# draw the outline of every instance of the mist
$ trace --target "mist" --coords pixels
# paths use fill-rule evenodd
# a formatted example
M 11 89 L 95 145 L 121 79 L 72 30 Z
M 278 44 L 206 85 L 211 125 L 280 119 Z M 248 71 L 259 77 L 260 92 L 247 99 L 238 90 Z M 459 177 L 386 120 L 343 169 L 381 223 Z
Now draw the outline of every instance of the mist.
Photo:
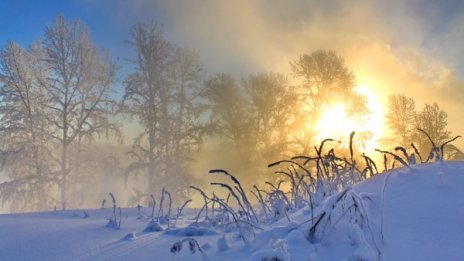
M 151 21 L 160 21 L 165 26 L 167 37 L 177 44 L 191 47 L 199 53 L 207 72 L 213 74 L 217 72 L 229 72 L 240 78 L 252 73 L 275 71 L 291 75 L 289 62 L 295 60 L 298 56 L 321 48 L 335 51 L 345 58 L 346 62 L 356 75 L 357 85 L 369 87 L 381 95 L 379 102 L 384 103 L 389 95 L 399 93 L 414 97 L 418 104 L 438 102 L 448 113 L 450 129 L 457 134 L 464 126 L 464 122 L 457 113 L 461 107 L 460 102 L 464 97 L 463 62 L 459 57 L 463 50 L 462 37 L 464 33 L 460 25 L 464 19 L 462 12 L 463 4 L 458 1 L 448 1 L 442 4 L 431 1 L 331 1 L 292 1 L 284 3 L 280 1 L 249 1 L 231 4 L 226 1 L 158 1 L 141 0 L 119 5 L 128 10 L 128 18 L 119 17 L 115 18 L 119 23 L 134 16 L 142 16 Z M 102 8 L 106 5 L 102 3 L 92 8 Z
M 86 1 L 73 3 L 78 11 L 61 10 L 66 18 L 81 20 L 87 26 L 95 44 L 100 49 L 106 49 L 119 68 L 111 83 L 113 91 L 110 95 L 118 104 L 127 96 L 124 89 L 141 66 L 135 63 L 137 52 L 131 44 L 130 28 L 138 22 L 160 25 L 167 41 L 178 47 L 195 51 L 202 68 L 198 79 L 192 80 L 192 93 L 203 86 L 205 81 L 221 73 L 229 74 L 240 87 L 249 75 L 273 72 L 281 74 L 286 78 L 285 88 L 300 84 L 289 64 L 304 54 L 310 54 L 318 50 L 332 50 L 342 58 L 355 77 L 355 85 L 371 90 L 376 96 L 374 103 L 386 110 L 389 95 L 400 93 L 415 99 L 417 108 L 437 102 L 448 115 L 448 130 L 455 135 L 463 134 L 464 122 L 460 113 L 463 109 L 464 89 L 464 62 L 461 56 L 464 47 L 463 12 L 448 12 L 452 10 L 463 10 L 464 5 L 457 0 L 439 4 L 432 1 L 293 1 L 289 2 L 256 0 L 233 3 L 229 1 L 151 1 L 147 0 L 123 1 Z M 91 179 L 80 179 L 74 202 L 69 208 L 98 208 L 111 191 L 125 206 L 132 207 L 138 204 L 146 204 L 150 193 L 158 195 L 167 182 L 171 190 L 180 189 L 175 203 L 183 202 L 189 192 L 186 183 L 210 189 L 209 182 L 218 179 L 206 173 L 211 169 L 226 169 L 241 179 L 247 187 L 273 179 L 267 168 L 268 163 L 303 152 L 284 149 L 267 157 L 261 157 L 248 136 L 238 145 L 221 134 L 206 129 L 212 115 L 209 111 L 195 117 L 205 130 L 192 139 L 202 145 L 167 155 L 160 153 L 162 159 L 153 164 L 156 180 L 147 181 L 142 170 L 128 175 L 128 170 L 150 157 L 142 154 L 151 140 L 141 134 L 150 131 L 145 119 L 136 118 L 146 112 L 137 106 L 129 113 L 109 116 L 109 121 L 120 127 L 120 136 L 101 132 L 90 138 L 84 156 L 95 161 L 95 168 L 87 170 Z M 159 127 L 162 134 L 155 141 L 167 148 L 171 141 L 164 141 L 171 131 Z M 119 162 L 106 165 L 97 164 L 110 156 L 117 158 Z M 379 123 L 384 136 L 391 135 L 383 118 Z M 202 98 L 191 105 L 202 109 L 206 99 Z M 38 39 L 18 42 L 25 49 Z M 60 208 L 59 203 L 54 201 L 42 209 Z M 44 27 L 50 25 L 59 13 L 49 16 Z M 8 182 L 8 168 L 5 168 L 1 181 Z M 22 208 L 18 206 L 14 211 L 34 210 L 37 206 Z M 58 187 L 51 186 L 51 195 L 58 196 Z M 464 142 L 460 140 L 455 142 L 460 149 L 464 148 Z M 169 170 L 163 165 L 176 166 L 176 170 Z M 153 184 L 153 188 L 146 190 L 147 184 Z M 163 150 L 156 146 L 150 150 Z M 16 41 L 14 36 L 7 40 Z

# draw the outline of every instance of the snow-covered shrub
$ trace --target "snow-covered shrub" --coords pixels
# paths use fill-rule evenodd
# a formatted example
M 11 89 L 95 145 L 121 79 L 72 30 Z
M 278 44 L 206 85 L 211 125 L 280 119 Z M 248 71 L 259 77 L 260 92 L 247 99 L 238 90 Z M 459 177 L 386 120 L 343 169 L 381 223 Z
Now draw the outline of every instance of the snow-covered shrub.
M 163 233 L 166 234 L 180 236 L 194 237 L 195 236 L 205 236 L 216 235 L 220 234 L 219 232 L 213 229 L 202 227 L 195 223 L 191 223 L 191 224 L 184 228 L 167 230 Z
M 254 223 L 258 222 L 258 219 L 256 213 L 253 208 L 249 200 L 248 199 L 247 195 L 238 179 L 234 176 L 229 173 L 225 170 L 221 169 L 213 169 L 215 170 L 210 170 L 209 173 L 218 173 L 223 174 L 229 177 L 233 182 L 235 184 L 234 187 L 240 197 L 241 198 L 238 197 L 230 187 L 224 186 L 226 184 L 220 183 L 211 183 L 211 185 L 216 184 L 214 185 L 219 185 L 230 190 L 228 191 L 234 196 L 241 207 L 243 212 L 246 214 L 249 220 L 247 220 Z
M 164 215 L 163 206 L 165 195 L 165 189 L 163 186 L 161 193 L 160 203 L 158 211 L 157 218 L 158 222 L 160 222 L 160 217 L 162 217 Z
M 123 239 L 129 241 L 136 240 L 137 238 L 137 234 L 135 232 L 131 232 L 127 234 Z
M 252 255 L 251 260 L 261 261 L 266 260 L 291 260 L 288 249 L 293 244 L 306 246 L 310 248 L 307 258 L 311 260 L 317 259 L 317 246 L 330 242 L 329 235 L 344 232 L 355 250 L 348 260 L 379 260 L 382 252 L 376 240 L 383 238 L 383 199 L 386 185 L 390 172 L 385 180 L 381 197 L 381 225 L 380 234 L 375 236 L 368 207 L 373 198 L 370 194 L 357 194 L 349 187 L 368 178 L 380 174 L 377 165 L 371 158 L 363 154 L 354 158 L 353 142 L 354 132 L 350 135 L 349 156 L 338 156 L 334 149 L 323 150 L 324 143 L 336 141 L 332 139 L 325 139 L 316 150 L 316 156 L 298 156 L 269 164 L 269 168 L 276 168 L 275 174 L 279 174 L 283 178 L 275 183 L 265 182 L 270 188 L 262 189 L 255 185 L 250 193 L 256 198 L 255 205 L 251 204 L 238 179 L 224 170 L 211 170 L 210 173 L 220 173 L 230 178 L 232 182 L 213 182 L 209 184 L 225 190 L 228 195 L 226 200 L 217 197 L 214 193 L 210 196 L 197 187 L 190 186 L 202 195 L 204 203 L 196 217 L 195 226 L 196 231 L 203 229 L 216 229 L 224 232 L 233 232 L 234 237 L 242 239 L 246 245 L 262 244 L 273 249 L 259 250 Z M 423 161 L 416 147 L 413 143 L 414 154 L 402 147 L 396 147 L 393 152 L 376 150 L 384 155 L 385 169 L 394 168 L 396 164 L 410 168 L 417 163 L 416 156 Z M 257 232 L 261 224 L 269 225 L 276 222 L 279 227 L 285 222 L 279 220 L 286 217 L 293 227 L 286 227 L 279 233 Z M 445 142 L 441 147 L 434 145 L 434 160 L 442 160 Z M 217 240 L 218 251 L 225 251 L 230 248 L 224 236 Z M 296 212 L 312 216 L 303 222 L 293 224 L 292 220 L 301 220 L 299 214 L 290 219 L 291 215 Z M 191 233 L 186 236 L 201 236 L 202 234 Z M 340 230 L 340 226 L 350 228 Z M 258 213 L 254 208 L 259 209 Z
M 144 229 L 143 232 L 156 232 L 163 231 L 163 229 L 159 223 L 157 221 L 153 220 L 149 222 Z
M 227 241 L 224 234 L 223 236 L 222 236 L 222 237 L 217 240 L 217 245 L 218 251 L 223 252 L 223 251 L 227 251 L 229 248 Z
M 142 206 L 139 204 L 138 203 L 136 207 L 138 216 L 137 219 L 142 219 L 143 217 L 141 210 L 142 210 Z
M 195 254 L 197 250 L 201 253 L 203 261 L 210 261 L 210 259 L 204 250 L 201 248 L 196 239 L 192 238 L 185 238 L 185 239 L 175 242 L 170 249 L 171 253 L 175 254 L 179 253 L 182 249 L 184 243 L 187 243 L 189 247 L 191 254 Z
M 167 190 L 163 188 L 163 192 L 168 196 L 169 202 L 168 212 L 164 217 L 164 222 L 161 220 L 158 222 L 163 223 L 167 223 L 168 227 L 167 229 L 170 229 L 171 212 L 172 206 L 172 200 L 171 195 L 168 190 Z
M 110 196 L 112 200 L 113 206 L 113 211 L 112 215 L 108 220 L 107 227 L 116 229 L 120 229 L 121 225 L 122 217 L 122 212 L 120 206 L 119 209 L 119 220 L 118 218 L 116 210 L 117 210 L 116 200 L 114 195 L 112 194 L 114 193 L 109 193 Z
M 376 241 L 369 217 L 369 214 L 365 206 L 363 198 L 357 194 L 348 187 L 348 188 L 337 194 L 330 197 L 325 201 L 322 209 L 316 220 L 309 229 L 307 236 L 308 241 L 312 243 L 319 243 L 324 241 L 334 228 L 343 218 L 353 225 L 353 229 L 359 228 L 360 231 L 355 230 L 350 234 L 352 243 L 360 247 L 360 251 L 359 256 L 370 256 L 373 250 L 375 252 L 376 259 L 358 259 L 361 260 L 377 260 L 380 258 L 381 252 Z M 368 236 L 368 241 L 365 237 Z
M 356 247 L 352 255 L 349 259 L 349 261 L 366 261 L 377 260 L 378 257 L 375 251 L 369 243 L 367 239 L 365 238 L 365 234 L 358 224 L 350 224 L 348 235 L 352 245 Z
M 284 193 L 280 190 L 274 190 L 268 194 L 268 200 L 271 206 L 271 207 L 273 214 L 273 218 L 275 221 L 279 220 L 284 217 L 288 217 L 287 218 L 290 223 L 290 220 L 287 214 L 287 212 L 291 207 L 289 202 L 287 198 Z
M 249 260 L 252 261 L 290 261 L 292 260 L 288 257 L 288 253 L 283 252 L 279 249 L 266 249 L 262 250 L 259 250 L 254 253 L 253 254 Z
M 151 204 L 152 209 L 151 216 L 151 220 L 153 223 L 154 219 L 154 215 L 156 206 L 156 201 L 153 195 L 154 194 L 150 194 L 150 197 L 152 201 Z
M 182 206 L 178 209 L 178 213 L 177 214 L 174 222 L 173 227 L 176 227 L 177 221 L 182 214 L 183 209 L 191 202 L 193 201 L 190 199 L 189 199 L 185 201 Z
M 199 188 L 192 185 L 191 184 L 190 188 L 199 192 L 203 198 L 204 200 L 204 204 L 200 210 L 196 217 L 196 222 L 197 224 L 203 210 L 205 210 L 205 219 L 206 221 L 209 217 L 208 216 L 208 207 L 209 201 L 210 201 L 208 197 L 205 193 L 204 191 Z

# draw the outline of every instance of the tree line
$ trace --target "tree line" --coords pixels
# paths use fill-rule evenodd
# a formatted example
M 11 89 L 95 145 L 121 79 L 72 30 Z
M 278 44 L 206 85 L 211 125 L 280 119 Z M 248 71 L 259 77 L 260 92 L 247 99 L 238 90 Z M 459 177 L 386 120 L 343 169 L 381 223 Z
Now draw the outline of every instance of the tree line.
M 386 139 L 386 143 L 392 144 L 396 146 L 400 146 L 405 148 L 416 147 L 418 151 L 413 151 L 418 154 L 417 156 L 424 159 L 428 158 L 433 146 L 430 140 L 437 144 L 442 144 L 451 139 L 451 133 L 447 128 L 448 123 L 447 114 L 435 101 L 433 104 L 425 104 L 421 110 L 417 112 L 414 99 L 401 94 L 390 95 L 388 102 L 388 112 L 386 116 L 387 123 L 394 135 Z M 464 159 L 462 151 L 452 144 L 448 144 L 445 156 L 449 159 Z
M 239 80 L 223 72 L 208 77 L 197 53 L 189 48 L 177 46 L 166 39 L 162 25 L 138 23 L 131 27 L 129 44 L 135 52 L 135 57 L 127 57 L 134 66 L 133 72 L 118 81 L 118 65 L 106 52 L 96 47 L 86 26 L 79 21 L 70 21 L 60 15 L 44 31 L 43 36 L 26 49 L 14 42 L 8 42 L 0 51 L 0 152 L 3 174 L 6 179 L 0 186 L 0 196 L 3 203 L 9 203 L 12 211 L 77 207 L 88 199 L 82 197 L 96 187 L 89 185 L 100 182 L 103 188 L 109 180 L 100 180 L 95 176 L 106 175 L 105 179 L 129 180 L 141 177 L 144 186 L 135 188 L 132 196 L 134 203 L 147 203 L 150 194 L 159 192 L 164 186 L 179 199 L 188 195 L 187 189 L 193 178 L 191 165 L 206 159 L 198 157 L 208 139 L 214 146 L 214 152 L 226 157 L 231 167 L 239 171 L 251 181 L 260 178 L 260 166 L 291 155 L 309 153 L 315 145 L 310 138 L 316 135 L 315 125 L 325 108 L 337 102 L 344 102 L 353 116 L 367 114 L 366 98 L 355 91 L 355 77 L 342 58 L 332 51 L 321 50 L 302 55 L 295 61 L 291 62 L 292 76 L 298 83 L 290 84 L 287 76 L 274 72 L 251 75 Z M 390 98 L 388 122 L 403 144 L 416 139 L 420 148 L 429 146 L 413 134 L 413 127 L 426 129 L 438 142 L 449 138 L 450 134 L 446 129 L 446 114 L 436 105 L 426 105 L 423 111 L 415 113 L 413 99 L 398 95 Z M 137 121 L 141 127 L 136 137 L 122 155 L 100 148 L 97 141 L 105 137 L 120 140 L 124 137 L 123 129 L 115 115 L 120 115 Z M 124 88 L 122 99 L 115 99 L 115 86 L 122 81 Z

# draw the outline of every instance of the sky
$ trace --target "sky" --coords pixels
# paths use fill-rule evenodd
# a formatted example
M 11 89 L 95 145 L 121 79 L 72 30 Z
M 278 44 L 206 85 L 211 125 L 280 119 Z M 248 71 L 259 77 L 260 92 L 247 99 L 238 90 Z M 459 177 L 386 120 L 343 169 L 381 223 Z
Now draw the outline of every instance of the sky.
M 163 23 L 167 39 L 181 46 L 186 46 L 198 51 L 207 73 L 226 72 L 241 77 L 253 73 L 275 71 L 291 75 L 289 62 L 297 59 L 299 55 L 321 49 L 331 49 L 340 54 L 356 75 L 358 85 L 373 90 L 378 103 L 384 103 L 389 94 L 401 93 L 415 98 L 418 109 L 425 103 L 437 102 L 448 113 L 450 129 L 456 134 L 463 134 L 464 121 L 460 113 L 464 108 L 464 56 L 464 1 L 455 0 L 441 1 L 426 0 L 386 1 L 377 0 L 329 1 L 298 0 L 290 1 L 268 0 L 235 1 L 217 0 L 190 0 L 180 1 L 136 0 L 132 1 L 118 0 L 70 0 L 66 1 L 46 0 L 29 1 L 23 0 L 1 0 L 0 5 L 0 22 L 3 26 L 0 35 L 0 47 L 12 39 L 25 47 L 40 38 L 44 30 L 58 14 L 63 13 L 67 19 L 79 19 L 89 27 L 94 41 L 99 48 L 108 50 L 121 66 L 120 79 L 131 70 L 127 60 L 134 54 L 126 42 L 130 26 L 139 21 Z

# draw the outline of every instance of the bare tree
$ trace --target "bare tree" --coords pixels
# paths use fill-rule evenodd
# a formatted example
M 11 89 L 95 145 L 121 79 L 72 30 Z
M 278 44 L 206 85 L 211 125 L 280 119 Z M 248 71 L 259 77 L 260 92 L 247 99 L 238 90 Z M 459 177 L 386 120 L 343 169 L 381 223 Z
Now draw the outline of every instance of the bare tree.
M 232 145 L 241 157 L 241 164 L 248 164 L 252 158 L 250 158 L 254 146 L 252 139 L 251 116 L 249 112 L 250 107 L 246 100 L 243 90 L 240 85 L 238 85 L 233 77 L 227 74 L 217 74 L 217 75 L 205 81 L 205 90 L 204 95 L 208 102 L 209 106 L 211 120 L 214 124 L 215 128 L 215 133 L 219 135 L 226 140 L 232 142 Z
M 118 126 L 108 120 L 114 102 L 110 96 L 110 86 L 114 79 L 116 67 L 107 55 L 103 55 L 95 48 L 84 25 L 77 21 L 69 22 L 60 14 L 55 20 L 52 26 L 46 28 L 44 38 L 26 51 L 14 43 L 10 43 L 1 51 L 0 60 L 1 101 L 0 108 L 2 115 L 0 120 L 2 149 L 11 153 L 3 153 L 4 158 L 13 159 L 5 162 L 9 175 L 10 181 L 3 183 L 0 188 L 2 198 L 13 202 L 12 209 L 20 202 L 30 209 L 46 209 L 59 203 L 64 210 L 68 202 L 84 182 L 84 172 L 79 169 L 82 163 L 81 152 L 100 135 L 107 135 L 111 133 L 119 133 Z
M 292 123 L 296 120 L 295 114 L 298 98 L 294 88 L 289 86 L 287 80 L 283 75 L 275 73 L 264 73 L 256 75 L 251 75 L 243 79 L 239 85 L 233 77 L 227 74 L 218 74 L 205 81 L 205 97 L 208 103 L 211 119 L 215 127 L 215 134 L 220 141 L 215 149 L 222 155 L 227 155 L 227 165 L 244 181 L 250 184 L 254 183 L 258 177 L 257 173 L 265 173 L 267 164 L 282 158 L 289 150 L 289 133 L 292 127 Z
M 147 174 L 147 183 L 146 196 L 165 186 L 171 191 L 181 193 L 180 188 L 183 180 L 186 184 L 189 179 L 186 165 L 191 159 L 188 153 L 199 148 L 206 127 L 199 119 L 205 108 L 200 101 L 202 69 L 197 56 L 193 51 L 176 47 L 167 41 L 164 37 L 162 27 L 156 23 L 150 25 L 139 23 L 131 28 L 131 44 L 137 53 L 137 57 L 133 60 L 137 70 L 126 79 L 126 89 L 123 101 L 124 111 L 137 118 L 145 129 L 135 140 L 130 154 L 136 160 L 127 168 L 127 174 Z M 162 177 L 164 182 L 168 184 L 162 184 Z
M 194 51 L 186 48 L 176 48 L 173 65 L 173 83 L 170 88 L 169 116 L 168 114 L 169 121 L 168 135 L 170 143 L 168 146 L 169 150 L 166 153 L 166 159 L 168 166 L 166 170 L 167 174 L 166 185 L 167 189 L 180 196 L 175 199 L 180 201 L 187 193 L 185 189 L 189 186 L 193 178 L 187 165 L 197 158 L 191 154 L 199 151 L 203 144 L 203 137 L 212 133 L 212 124 L 206 120 L 204 113 L 208 110 L 202 95 L 204 91 L 202 83 L 203 79 L 203 69 L 198 56 Z
M 427 157 L 432 148 L 429 138 L 438 146 L 451 138 L 451 132 L 447 130 L 447 113 L 440 108 L 437 103 L 429 104 L 425 104 L 422 110 L 417 113 L 415 109 L 415 103 L 413 99 L 400 94 L 389 96 L 388 112 L 386 116 L 388 125 L 395 135 L 390 139 L 395 141 L 406 149 L 413 142 L 420 150 L 422 157 Z M 459 158 L 462 153 L 458 149 L 453 146 L 448 145 L 450 157 Z M 421 131 L 425 131 L 429 137 L 428 137 Z M 423 130 L 418 132 L 418 129 Z
M 50 165 L 50 143 L 46 137 L 46 121 L 45 117 L 48 112 L 44 107 L 46 100 L 45 90 L 40 83 L 40 79 L 43 79 L 47 71 L 42 61 L 44 54 L 43 50 L 39 44 L 35 44 L 28 50 L 23 50 L 17 43 L 10 42 L 0 52 L 0 111 L 0 140 L 3 151 L 2 155 L 3 165 L 10 180 L 0 184 L 0 194 L 4 203 L 10 201 L 12 211 L 44 209 L 56 202 L 50 202 L 51 171 L 54 167 Z
M 319 117 L 326 108 L 335 103 L 345 103 L 348 107 L 348 113 L 351 115 L 361 115 L 367 112 L 366 102 L 365 97 L 355 91 L 355 77 L 345 64 L 344 59 L 332 51 L 320 50 L 314 52 L 309 55 L 307 54 L 301 55 L 297 61 L 291 63 L 292 70 L 297 79 L 301 80 L 300 93 L 300 97 L 304 108 L 301 115 L 302 121 L 309 122 L 313 126 L 319 121 Z M 303 131 L 301 136 L 297 137 L 297 141 L 301 144 L 304 153 L 310 149 L 310 141 L 315 133 L 314 126 L 307 131 Z
M 248 114 L 251 116 L 252 136 L 256 147 L 257 155 L 260 155 L 260 163 L 264 166 L 270 162 L 274 162 L 285 157 L 285 153 L 288 153 L 290 140 L 289 139 L 289 134 L 296 119 L 295 114 L 297 107 L 298 96 L 294 87 L 288 85 L 287 79 L 282 75 L 275 73 L 264 73 L 266 74 L 252 75 L 243 80 L 243 84 L 246 97 L 249 102 L 249 110 Z
M 415 124 L 416 128 L 424 130 L 429 135 L 431 140 L 438 146 L 444 142 L 450 139 L 452 133 L 446 129 L 448 124 L 447 119 L 447 113 L 439 107 L 437 103 L 431 104 L 426 104 L 421 111 L 416 114 Z M 419 146 L 422 153 L 428 153 L 432 148 L 430 142 L 426 136 L 422 133 L 416 133 L 414 140 L 418 143 Z
M 98 135 L 105 133 L 111 130 L 117 130 L 117 126 L 109 123 L 108 118 L 113 102 L 110 96 L 110 87 L 114 80 L 116 66 L 106 55 L 102 55 L 93 44 L 86 27 L 78 21 L 68 21 L 61 15 L 56 18 L 52 26 L 46 28 L 43 43 L 46 53 L 45 61 L 50 71 L 49 75 L 43 85 L 49 98 L 48 105 L 50 112 L 47 116 L 47 120 L 52 128 L 48 131 L 48 135 L 59 145 L 57 160 L 60 165 L 60 170 L 57 174 L 57 182 L 60 192 L 60 201 L 62 208 L 66 210 L 66 205 L 72 196 L 72 186 L 79 184 L 80 174 L 76 169 L 79 164 L 80 150 L 84 141 L 90 141 Z M 70 157 L 75 158 L 71 162 Z
M 161 103 L 166 103 L 166 90 L 168 85 L 170 69 L 173 59 L 172 55 L 173 51 L 173 47 L 169 42 L 165 40 L 161 26 L 155 24 L 151 26 L 139 23 L 131 27 L 131 39 L 130 43 L 137 53 L 137 57 L 132 61 L 136 66 L 136 71 L 127 78 L 124 98 L 123 103 L 124 111 L 137 118 L 145 129 L 135 140 L 131 154 L 136 161 L 129 166 L 127 172 L 130 173 L 144 173 L 148 176 L 146 194 L 152 193 L 158 180 L 156 180 L 156 172 L 161 171 L 160 167 L 157 163 L 162 160 L 159 157 L 159 151 L 162 150 L 161 146 L 157 147 L 157 139 L 161 138 L 158 132 L 162 120 L 159 112 Z
M 414 133 L 416 132 L 415 127 L 416 114 L 415 107 L 415 103 L 413 99 L 400 94 L 398 94 L 389 96 L 388 108 L 388 112 L 386 116 L 387 123 L 390 128 L 394 133 L 393 139 L 400 145 L 404 147 L 408 147 L 412 140 Z

